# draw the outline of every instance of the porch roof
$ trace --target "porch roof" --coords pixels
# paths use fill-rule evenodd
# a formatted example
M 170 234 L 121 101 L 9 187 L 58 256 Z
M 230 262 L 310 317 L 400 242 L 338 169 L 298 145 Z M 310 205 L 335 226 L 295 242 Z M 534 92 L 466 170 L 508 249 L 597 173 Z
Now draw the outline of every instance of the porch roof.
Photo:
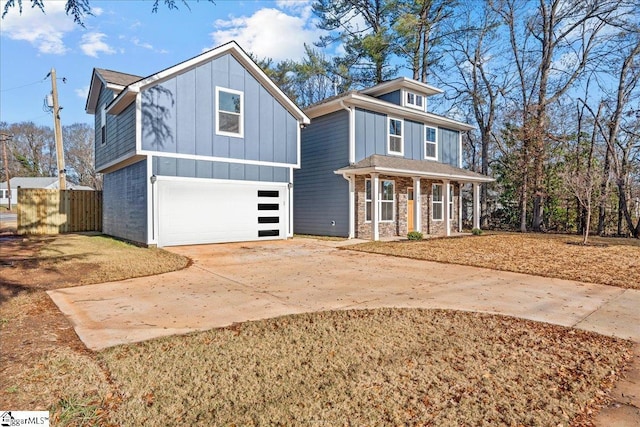
M 435 161 L 425 160 L 416 160 L 399 157 L 379 155 L 372 155 L 356 163 L 334 171 L 334 173 L 345 176 L 350 175 L 362 175 L 374 173 L 395 176 L 418 177 L 439 180 L 446 180 L 464 182 L 490 182 L 495 181 L 493 178 L 474 172 Z

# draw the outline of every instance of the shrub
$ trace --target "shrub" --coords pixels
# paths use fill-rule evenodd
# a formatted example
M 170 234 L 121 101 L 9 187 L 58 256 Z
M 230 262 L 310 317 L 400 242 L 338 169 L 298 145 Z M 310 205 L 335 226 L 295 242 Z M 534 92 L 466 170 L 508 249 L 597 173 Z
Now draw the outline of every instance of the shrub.
M 412 231 L 407 234 L 407 238 L 410 240 L 422 240 L 423 238 L 423 234 L 420 232 L 416 231 Z
M 481 229 L 477 228 L 473 228 L 472 230 L 472 234 L 478 236 L 483 234 L 483 231 Z

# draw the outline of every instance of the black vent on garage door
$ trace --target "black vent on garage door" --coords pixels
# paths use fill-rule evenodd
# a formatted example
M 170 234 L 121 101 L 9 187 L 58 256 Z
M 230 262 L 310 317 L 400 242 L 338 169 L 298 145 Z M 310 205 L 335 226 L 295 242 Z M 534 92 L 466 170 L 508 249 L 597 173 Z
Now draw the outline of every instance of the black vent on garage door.
M 258 209 L 259 213 L 258 220 L 258 224 L 280 224 L 280 203 L 263 203 L 266 201 L 262 200 L 258 204 Z M 258 198 L 280 198 L 280 190 L 258 190 L 257 192 Z M 280 232 L 279 227 L 275 229 L 266 229 L 258 230 L 258 237 L 272 237 L 279 236 Z

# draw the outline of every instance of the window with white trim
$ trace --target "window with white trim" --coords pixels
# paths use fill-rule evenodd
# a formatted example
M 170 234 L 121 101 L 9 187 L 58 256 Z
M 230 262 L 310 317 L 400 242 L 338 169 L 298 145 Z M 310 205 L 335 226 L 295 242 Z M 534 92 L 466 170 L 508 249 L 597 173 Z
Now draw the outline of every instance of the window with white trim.
M 437 159 L 437 129 L 433 127 L 425 126 L 425 159 Z
M 101 111 L 100 115 L 101 119 L 101 144 L 106 144 L 106 109 L 104 103 L 101 107 Z
M 394 181 L 381 180 L 381 185 L 380 210 L 380 222 L 392 222 L 394 219 L 394 210 L 395 200 Z
M 215 88 L 216 95 L 215 109 L 216 119 L 216 134 L 221 135 L 235 137 L 243 137 L 244 113 L 243 92 L 225 88 L 217 87 Z
M 417 94 L 413 92 L 407 91 L 405 93 L 405 106 L 417 109 L 424 111 L 424 99 L 423 95 Z
M 432 219 L 435 221 L 439 221 L 443 220 L 443 184 L 432 184 Z
M 393 222 L 395 215 L 395 183 L 391 180 L 380 180 L 380 184 L 378 202 L 380 215 L 379 222 Z M 370 223 L 372 215 L 372 184 L 371 179 L 365 179 L 365 221 Z
M 399 119 L 389 118 L 388 121 L 388 144 L 387 149 L 389 154 L 396 154 L 403 155 L 403 121 Z

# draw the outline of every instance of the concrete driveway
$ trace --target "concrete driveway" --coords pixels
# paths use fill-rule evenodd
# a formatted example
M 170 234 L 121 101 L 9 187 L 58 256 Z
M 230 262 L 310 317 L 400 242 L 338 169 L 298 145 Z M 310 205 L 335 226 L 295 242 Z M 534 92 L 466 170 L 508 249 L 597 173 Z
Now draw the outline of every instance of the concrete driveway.
M 411 307 L 455 309 L 498 313 L 593 331 L 640 342 L 640 291 L 463 266 L 443 264 L 341 250 L 336 247 L 345 243 L 298 238 L 282 241 L 174 247 L 171 251 L 190 257 L 194 264 L 185 270 L 150 277 L 49 291 L 49 295 L 73 324 L 78 335 L 89 348 L 96 350 L 124 343 L 135 342 L 157 337 L 225 326 L 233 323 L 303 312 L 323 310 L 383 307 Z

